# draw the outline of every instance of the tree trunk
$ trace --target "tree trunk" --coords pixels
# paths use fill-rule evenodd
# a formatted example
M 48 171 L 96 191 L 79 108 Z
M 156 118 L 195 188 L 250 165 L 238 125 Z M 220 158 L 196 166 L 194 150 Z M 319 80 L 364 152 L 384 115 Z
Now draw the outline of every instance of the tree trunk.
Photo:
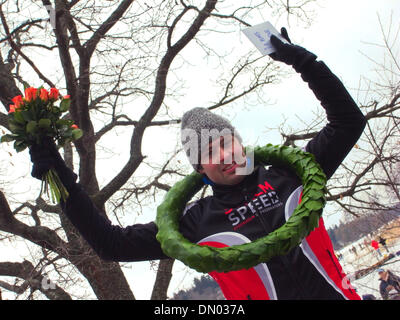
M 100 300 L 134 300 L 135 298 L 125 277 L 118 263 L 114 262 L 105 262 L 96 255 L 89 256 L 87 254 L 82 258 L 78 258 L 79 261 L 74 261 L 75 257 L 70 259 L 89 282 L 96 296 Z
M 160 260 L 156 279 L 153 289 L 151 297 L 151 300 L 166 300 L 167 298 L 167 292 L 168 288 L 172 275 L 172 271 L 173 265 L 175 260 L 171 259 L 166 259 L 164 260 Z

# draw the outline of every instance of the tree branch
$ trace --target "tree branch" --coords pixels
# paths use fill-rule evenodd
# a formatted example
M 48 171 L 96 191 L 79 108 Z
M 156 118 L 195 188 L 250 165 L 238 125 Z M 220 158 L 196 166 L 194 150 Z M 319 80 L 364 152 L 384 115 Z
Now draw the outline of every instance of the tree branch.
M 71 300 L 71 296 L 60 287 L 54 284 L 54 287 L 49 286 L 49 279 L 41 274 L 42 273 L 36 271 L 34 267 L 29 261 L 25 260 L 21 263 L 0 262 L 0 276 L 7 276 L 19 278 L 25 281 L 20 285 L 12 285 L 4 281 L 0 281 L 0 286 L 10 291 L 12 291 L 18 294 L 21 294 L 30 288 L 33 291 L 38 290 L 44 294 L 48 299 L 53 300 Z
M 119 20 L 129 7 L 134 0 L 123 0 L 118 7 L 109 17 L 95 32 L 89 40 L 84 45 L 86 49 L 88 57 L 92 55 L 98 43 L 105 35 Z
M 377 107 L 377 103 L 378 102 L 374 101 L 371 106 L 374 106 L 373 110 L 369 112 L 365 115 L 366 119 L 369 120 L 373 118 L 378 118 L 390 115 L 395 111 L 400 109 L 400 93 L 393 96 L 390 102 L 379 108 L 375 108 Z
M 68 250 L 68 244 L 63 241 L 55 232 L 47 227 L 41 226 L 29 226 L 21 222 L 15 218 L 11 210 L 3 193 L 0 190 L 0 230 L 12 234 L 17 235 L 38 245 L 45 248 L 53 251 L 65 257 Z
M 55 87 L 55 85 L 46 77 L 45 77 L 32 61 L 23 53 L 18 45 L 12 40 L 12 36 L 9 29 L 8 25 L 3 12 L 2 10 L 2 6 L 0 3 L 0 17 L 9 43 L 11 48 L 15 50 L 32 68 L 37 74 L 39 77 L 41 79 L 51 87 Z
M 216 4 L 217 0 L 208 0 L 203 8 L 199 13 L 192 24 L 184 35 L 173 45 L 167 49 L 167 51 L 162 59 L 157 72 L 155 89 L 153 98 L 150 105 L 138 122 L 133 133 L 131 140 L 131 144 L 130 157 L 127 164 L 124 167 L 100 192 L 94 196 L 94 200 L 98 203 L 103 203 L 125 184 L 135 171 L 140 164 L 144 157 L 141 152 L 143 135 L 145 130 L 149 125 L 159 110 L 165 97 L 167 75 L 171 64 L 174 59 L 178 54 L 196 35 L 205 21 L 210 15 Z

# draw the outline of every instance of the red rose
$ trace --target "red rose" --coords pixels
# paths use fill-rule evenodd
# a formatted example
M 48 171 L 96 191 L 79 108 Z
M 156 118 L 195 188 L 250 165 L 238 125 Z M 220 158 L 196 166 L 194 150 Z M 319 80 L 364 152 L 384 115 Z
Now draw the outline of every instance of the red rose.
M 28 87 L 30 88 L 25 89 L 25 100 L 28 102 L 35 100 L 37 97 L 37 89 L 32 87 Z
M 49 99 L 53 100 L 57 100 L 59 97 L 59 93 L 58 89 L 54 88 L 51 88 L 50 91 L 49 95 Z
M 12 100 L 14 103 L 15 108 L 21 108 L 19 107 L 23 106 L 24 102 L 22 97 L 23 96 L 19 95 L 15 97 Z
M 49 94 L 47 90 L 43 88 L 40 91 L 40 99 L 45 102 L 47 102 L 49 98 Z
M 9 112 L 9 114 L 15 112 L 15 105 L 10 105 L 9 108 L 8 114 Z

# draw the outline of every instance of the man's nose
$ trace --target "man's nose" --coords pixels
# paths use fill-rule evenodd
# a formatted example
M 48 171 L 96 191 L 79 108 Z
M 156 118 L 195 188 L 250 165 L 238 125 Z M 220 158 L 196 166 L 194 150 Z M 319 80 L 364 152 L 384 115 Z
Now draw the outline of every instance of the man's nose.
M 233 155 L 233 148 L 225 148 L 221 147 L 220 150 L 220 164 L 230 164 L 232 163 Z

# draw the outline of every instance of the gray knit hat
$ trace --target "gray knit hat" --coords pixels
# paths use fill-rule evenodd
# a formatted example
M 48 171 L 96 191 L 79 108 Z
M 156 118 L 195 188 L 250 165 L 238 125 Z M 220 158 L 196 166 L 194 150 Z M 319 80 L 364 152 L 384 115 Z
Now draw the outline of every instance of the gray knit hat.
M 242 143 L 242 139 L 236 130 L 226 118 L 215 114 L 204 108 L 197 107 L 186 112 L 183 116 L 181 122 L 181 141 L 187 156 L 194 169 L 198 171 L 200 162 L 201 152 L 207 148 L 210 142 L 216 138 L 229 135 L 234 135 Z

